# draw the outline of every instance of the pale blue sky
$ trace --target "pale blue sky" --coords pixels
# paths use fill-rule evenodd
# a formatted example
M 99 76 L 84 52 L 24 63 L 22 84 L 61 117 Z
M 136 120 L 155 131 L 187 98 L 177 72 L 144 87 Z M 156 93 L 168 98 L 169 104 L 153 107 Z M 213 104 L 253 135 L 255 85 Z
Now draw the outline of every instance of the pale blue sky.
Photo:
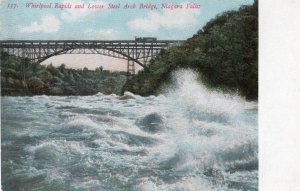
M 252 4 L 254 0 L 207 0 L 189 1 L 199 3 L 202 8 L 192 11 L 185 10 L 181 11 L 176 10 L 170 11 L 166 11 L 160 8 L 162 3 L 171 3 L 176 4 L 190 2 L 181 0 L 152 0 L 151 2 L 158 5 L 159 9 L 153 11 L 136 9 L 130 10 L 118 9 L 120 10 L 101 10 L 91 11 L 86 9 L 83 11 L 69 10 L 51 9 L 25 9 L 25 3 L 29 2 L 42 3 L 70 2 L 73 4 L 79 4 L 83 2 L 87 5 L 90 1 L 98 4 L 119 3 L 122 5 L 126 2 L 134 3 L 138 6 L 141 3 L 150 2 L 145 0 L 130 1 L 118 0 L 39 0 L 41 1 L 18 0 L 18 8 L 14 10 L 7 8 L 7 4 L 13 1 L 7 0 L 0 0 L 0 25 L 1 29 L 0 36 L 1 39 L 96 39 L 132 39 L 136 36 L 155 36 L 159 39 L 185 39 L 196 33 L 205 23 L 218 14 L 224 11 L 237 9 L 242 5 Z

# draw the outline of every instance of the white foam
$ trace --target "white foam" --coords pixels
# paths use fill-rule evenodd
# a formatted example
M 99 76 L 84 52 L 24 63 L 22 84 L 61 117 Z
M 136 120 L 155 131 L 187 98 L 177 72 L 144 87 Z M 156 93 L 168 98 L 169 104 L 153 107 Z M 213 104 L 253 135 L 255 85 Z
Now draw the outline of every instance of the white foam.
M 167 96 L 175 101 L 179 106 L 195 108 L 206 113 L 230 116 L 234 116 L 240 112 L 244 108 L 245 102 L 242 98 L 237 95 L 229 94 L 225 94 L 215 91 L 207 89 L 201 82 L 197 81 L 197 77 L 196 73 L 191 70 L 177 70 L 173 75 L 174 86 L 167 90 Z

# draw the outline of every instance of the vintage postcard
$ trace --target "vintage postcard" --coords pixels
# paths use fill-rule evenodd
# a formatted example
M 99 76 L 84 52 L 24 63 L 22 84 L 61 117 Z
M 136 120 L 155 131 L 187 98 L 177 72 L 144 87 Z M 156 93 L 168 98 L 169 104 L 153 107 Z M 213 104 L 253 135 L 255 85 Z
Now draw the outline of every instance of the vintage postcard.
M 127 1 L 115 0 L 0 0 L 0 50 L 1 72 L 1 183 L 3 191 L 168 191 L 229 191 L 258 191 L 258 107 L 258 0 L 232 0 L 228 1 L 208 0 L 185 1 L 179 0 Z

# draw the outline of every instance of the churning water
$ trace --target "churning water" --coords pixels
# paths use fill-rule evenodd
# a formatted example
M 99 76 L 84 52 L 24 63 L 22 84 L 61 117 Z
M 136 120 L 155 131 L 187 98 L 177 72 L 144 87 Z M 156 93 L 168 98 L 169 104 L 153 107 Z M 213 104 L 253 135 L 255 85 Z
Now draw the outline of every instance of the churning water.
M 257 116 L 257 103 L 246 102 L 238 96 L 222 94 L 205 89 L 202 85 L 196 82 L 194 73 L 185 69 L 174 74 L 174 86 L 159 96 L 143 97 L 132 95 L 132 99 L 126 99 L 113 95 L 75 96 L 64 97 L 46 96 L 20 97 L 2 97 L 2 190 L 7 191 L 29 190 L 52 191 L 58 190 L 67 191 L 88 191 L 161 190 L 189 190 L 193 191 L 222 190 L 258 190 L 258 139 Z

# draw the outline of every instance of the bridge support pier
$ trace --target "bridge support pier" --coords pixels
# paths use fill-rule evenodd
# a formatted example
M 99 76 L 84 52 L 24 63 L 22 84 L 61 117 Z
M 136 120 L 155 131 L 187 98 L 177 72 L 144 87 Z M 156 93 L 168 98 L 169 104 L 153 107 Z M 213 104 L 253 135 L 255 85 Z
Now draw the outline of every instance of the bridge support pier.
M 134 61 L 133 61 L 129 59 L 128 58 L 127 67 L 127 80 L 131 79 L 133 75 L 134 77 L 135 74 L 135 66 Z

